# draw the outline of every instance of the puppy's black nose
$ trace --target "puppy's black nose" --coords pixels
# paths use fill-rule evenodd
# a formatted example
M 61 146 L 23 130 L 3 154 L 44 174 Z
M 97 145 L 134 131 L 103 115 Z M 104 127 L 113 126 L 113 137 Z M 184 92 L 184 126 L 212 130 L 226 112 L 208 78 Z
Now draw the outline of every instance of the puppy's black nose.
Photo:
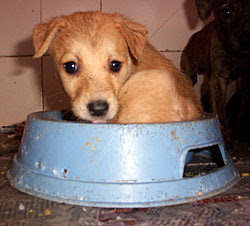
M 98 116 L 96 117 L 102 116 L 106 114 L 109 108 L 109 104 L 105 101 L 99 100 L 98 101 L 94 101 L 89 103 L 87 106 L 87 107 L 89 111 L 92 116 Z

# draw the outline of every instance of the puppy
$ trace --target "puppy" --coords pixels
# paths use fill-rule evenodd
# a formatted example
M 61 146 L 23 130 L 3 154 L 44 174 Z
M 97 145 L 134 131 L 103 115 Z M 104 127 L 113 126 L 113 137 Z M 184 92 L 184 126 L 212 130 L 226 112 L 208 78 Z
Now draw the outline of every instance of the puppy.
M 166 70 L 166 77 L 162 82 L 166 82 L 167 77 L 173 79 L 178 82 L 169 82 L 175 86 L 176 92 L 171 95 L 189 96 L 191 102 L 190 106 L 193 110 L 186 111 L 187 115 L 182 120 L 196 118 L 202 116 L 202 109 L 195 95 L 190 83 L 187 79 L 184 74 L 180 73 L 169 60 L 165 58 L 147 42 L 147 31 L 145 27 L 128 19 L 120 14 L 111 14 L 96 12 L 80 12 L 67 16 L 61 16 L 53 18 L 45 23 L 35 26 L 33 34 L 33 41 L 35 49 L 34 59 L 40 57 L 48 50 L 54 60 L 62 82 L 65 89 L 71 99 L 72 106 L 72 110 L 78 118 L 96 123 L 104 123 L 111 120 L 116 123 L 128 123 L 123 115 L 120 120 L 117 114 L 123 114 L 124 110 L 118 111 L 127 101 L 127 97 L 121 95 L 121 104 L 119 104 L 119 96 L 122 87 L 127 83 L 126 87 L 132 87 L 130 77 L 140 71 L 156 69 L 161 70 Z M 158 106 L 170 104 L 160 98 Z M 150 83 L 154 80 L 153 75 L 158 73 L 153 73 L 145 83 Z M 179 104 L 186 106 L 184 98 L 179 98 Z M 131 118 L 139 116 L 130 114 L 129 122 L 136 121 Z M 156 121 L 149 118 L 143 122 L 148 122 Z M 177 113 L 175 120 L 182 118 Z M 155 118 L 151 112 L 145 112 Z M 146 71 L 145 75 L 151 74 Z M 152 88 L 157 89 L 153 84 Z M 167 118 L 168 112 L 165 112 Z M 143 74 L 139 78 L 143 78 Z M 156 108 L 153 112 L 157 112 Z
M 144 70 L 134 74 L 129 79 L 122 87 L 118 98 L 120 107 L 117 115 L 114 119 L 114 122 L 123 123 L 149 123 L 147 122 L 156 123 L 190 120 L 200 118 L 202 110 L 193 90 L 192 86 L 188 85 L 182 90 L 178 89 L 178 84 L 179 82 L 177 77 L 164 70 Z
M 207 19 L 213 11 L 215 19 L 201 30 L 193 35 L 184 50 L 181 57 L 181 68 L 192 80 L 194 85 L 197 80 L 197 73 L 201 73 L 206 74 L 206 82 L 203 87 L 204 91 L 203 107 L 205 111 L 211 111 L 217 114 L 226 133 L 229 133 L 229 126 L 232 125 L 228 120 L 226 113 L 227 89 L 229 83 L 238 78 L 241 77 L 239 88 L 242 97 L 238 99 L 238 107 L 234 106 L 231 111 L 239 110 L 240 111 L 230 120 L 239 125 L 240 129 L 246 124 L 246 120 L 242 119 L 242 114 L 245 114 L 245 119 L 249 118 L 245 113 L 248 105 L 249 107 L 249 100 L 248 96 L 249 91 L 250 59 L 250 22 L 249 18 L 250 10 L 250 0 L 221 0 L 196 0 L 196 4 L 200 18 L 203 20 Z

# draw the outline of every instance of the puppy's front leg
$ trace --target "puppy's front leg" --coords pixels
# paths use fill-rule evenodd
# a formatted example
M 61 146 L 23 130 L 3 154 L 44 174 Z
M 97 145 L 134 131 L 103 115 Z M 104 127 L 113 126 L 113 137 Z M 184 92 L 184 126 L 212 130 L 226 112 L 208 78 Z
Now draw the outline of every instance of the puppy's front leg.
M 226 94 L 227 88 L 225 79 L 221 78 L 216 74 L 211 74 L 211 76 L 208 82 L 209 84 L 209 95 L 211 111 L 218 116 L 219 119 L 221 124 L 222 130 L 223 135 L 225 140 L 228 142 L 230 141 L 229 136 L 228 121 L 226 115 Z

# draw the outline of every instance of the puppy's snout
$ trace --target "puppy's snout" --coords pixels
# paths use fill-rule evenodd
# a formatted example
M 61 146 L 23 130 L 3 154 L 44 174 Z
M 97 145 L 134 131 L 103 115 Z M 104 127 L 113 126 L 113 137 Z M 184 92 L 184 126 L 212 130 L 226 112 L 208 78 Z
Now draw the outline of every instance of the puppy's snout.
M 101 100 L 97 100 L 99 101 L 94 101 L 89 103 L 87 106 L 87 107 L 89 111 L 92 116 L 96 116 L 98 117 L 102 116 L 106 114 L 109 108 L 109 104 L 105 101 Z

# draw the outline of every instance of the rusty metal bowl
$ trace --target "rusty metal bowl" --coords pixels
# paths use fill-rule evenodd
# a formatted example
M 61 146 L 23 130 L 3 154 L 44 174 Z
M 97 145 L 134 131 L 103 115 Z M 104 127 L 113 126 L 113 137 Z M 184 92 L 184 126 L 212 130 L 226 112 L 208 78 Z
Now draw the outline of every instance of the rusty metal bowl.
M 227 151 L 221 133 L 220 126 L 217 118 L 208 114 L 201 120 L 172 123 L 152 124 L 130 124 L 126 125 L 112 124 L 93 124 L 65 121 L 63 111 L 51 111 L 34 113 L 28 116 L 27 122 L 19 152 L 15 156 L 11 169 L 7 172 L 7 176 L 11 184 L 19 190 L 32 195 L 55 201 L 86 206 L 109 207 L 147 207 L 180 204 L 209 197 L 224 191 L 234 185 L 240 178 Z M 185 169 L 192 163 L 193 155 L 208 153 L 208 157 L 213 154 L 214 146 L 221 160 L 220 166 L 213 172 L 191 176 L 185 176 Z

